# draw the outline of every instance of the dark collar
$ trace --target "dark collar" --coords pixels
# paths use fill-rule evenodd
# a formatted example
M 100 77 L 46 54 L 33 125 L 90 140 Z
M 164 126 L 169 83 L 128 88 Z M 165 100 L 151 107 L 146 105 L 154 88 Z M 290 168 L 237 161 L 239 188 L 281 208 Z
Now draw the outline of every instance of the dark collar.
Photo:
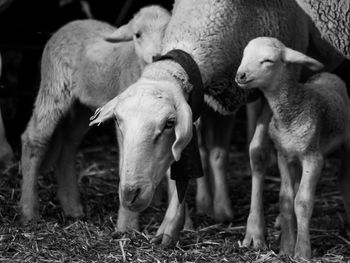
M 203 84 L 200 71 L 198 65 L 194 60 L 191 55 L 184 51 L 179 49 L 175 49 L 170 51 L 164 55 L 160 56 L 154 58 L 154 62 L 162 60 L 166 60 L 169 59 L 174 61 L 180 65 L 184 70 L 187 74 L 189 83 L 194 87 L 190 92 L 188 101 L 190 108 L 191 106 L 193 122 L 197 120 L 201 114 L 203 108 L 204 102 Z
M 189 179 L 203 176 L 203 171 L 197 142 L 196 129 L 193 124 L 193 136 L 190 142 L 182 152 L 182 156 L 179 161 L 172 164 L 171 169 L 171 178 L 176 181 L 176 188 L 180 204 L 184 199 Z M 193 123 L 200 117 L 204 104 L 203 84 L 199 68 L 197 64 L 194 60 L 191 55 L 184 51 L 178 49 L 174 49 L 162 56 L 155 58 L 154 61 L 157 61 L 169 59 L 178 63 L 185 71 L 188 77 L 188 81 L 193 87 L 189 94 L 188 102 L 192 112 Z

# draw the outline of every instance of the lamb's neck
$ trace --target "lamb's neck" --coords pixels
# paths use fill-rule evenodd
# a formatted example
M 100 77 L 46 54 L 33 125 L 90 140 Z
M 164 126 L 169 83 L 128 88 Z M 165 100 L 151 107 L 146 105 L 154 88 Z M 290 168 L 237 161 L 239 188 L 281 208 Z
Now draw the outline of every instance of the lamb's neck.
M 289 127 L 293 120 L 297 119 L 303 111 L 303 107 L 302 106 L 304 99 L 305 90 L 303 89 L 302 85 L 292 78 L 286 77 L 280 80 L 278 85 L 277 85 L 270 91 L 263 90 L 265 96 L 273 113 L 273 118 L 278 126 L 285 127 Z

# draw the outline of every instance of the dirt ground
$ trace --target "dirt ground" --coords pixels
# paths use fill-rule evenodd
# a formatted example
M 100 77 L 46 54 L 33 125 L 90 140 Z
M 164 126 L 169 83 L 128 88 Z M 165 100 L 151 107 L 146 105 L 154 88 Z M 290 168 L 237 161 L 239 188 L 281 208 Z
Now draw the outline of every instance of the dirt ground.
M 195 215 L 194 202 L 195 183 L 191 183 L 188 199 L 195 230 L 191 231 L 182 231 L 180 240 L 174 249 L 166 249 L 150 244 L 149 239 L 155 234 L 164 215 L 166 201 L 159 207 L 149 207 L 140 217 L 141 232 L 133 231 L 123 234 L 114 232 L 117 217 L 118 203 L 117 147 L 112 125 L 99 129 L 95 128 L 84 142 L 76 158 L 82 200 L 86 215 L 84 219 L 76 221 L 64 217 L 56 197 L 56 180 L 52 172 L 39 177 L 39 187 L 41 220 L 37 225 L 24 227 L 20 225 L 17 205 L 20 194 L 20 175 L 18 162 L 1 173 L 0 188 L 0 262 L 120 262 L 124 261 L 133 262 L 296 262 L 293 258 L 278 256 L 279 240 L 278 242 L 279 231 L 273 227 L 278 211 L 278 202 L 279 180 L 276 168 L 272 168 L 266 180 L 264 205 L 267 228 L 267 238 L 269 249 L 265 251 L 256 251 L 238 246 L 244 237 L 245 225 L 249 209 L 251 180 L 243 129 L 235 129 L 231 148 L 229 177 L 230 195 L 235 214 L 234 220 L 226 224 L 218 224 L 208 217 Z M 335 155 L 327 159 L 322 178 L 319 184 L 311 227 L 311 238 L 314 262 L 350 262 L 350 235 L 349 226 L 346 222 L 343 204 L 336 185 L 336 176 L 339 164 Z M 236 127 L 244 127 L 244 121 L 236 123 Z M 19 146 L 16 151 L 19 157 Z

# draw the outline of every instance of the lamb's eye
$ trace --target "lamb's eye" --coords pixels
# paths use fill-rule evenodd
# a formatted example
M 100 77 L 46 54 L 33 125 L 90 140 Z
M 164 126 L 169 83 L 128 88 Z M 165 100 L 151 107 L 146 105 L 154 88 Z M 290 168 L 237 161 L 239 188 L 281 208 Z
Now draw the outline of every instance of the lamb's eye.
M 168 119 L 165 124 L 164 129 L 171 129 L 175 126 L 175 122 L 176 122 L 175 118 L 170 118 L 172 119 Z
M 141 37 L 141 33 L 140 32 L 136 32 L 138 33 L 135 33 L 135 36 L 137 39 Z
M 265 59 L 260 62 L 262 64 L 267 63 L 272 64 L 275 62 L 273 60 L 269 59 Z

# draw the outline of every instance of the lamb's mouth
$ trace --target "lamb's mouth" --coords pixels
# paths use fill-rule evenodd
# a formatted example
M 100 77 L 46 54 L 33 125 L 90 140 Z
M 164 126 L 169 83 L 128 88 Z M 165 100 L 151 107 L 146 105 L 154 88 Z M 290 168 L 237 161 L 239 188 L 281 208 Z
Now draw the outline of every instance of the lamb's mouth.
M 248 84 L 252 82 L 254 79 L 251 79 L 242 81 L 236 78 L 235 80 L 239 87 L 242 88 L 250 88 L 250 86 Z

